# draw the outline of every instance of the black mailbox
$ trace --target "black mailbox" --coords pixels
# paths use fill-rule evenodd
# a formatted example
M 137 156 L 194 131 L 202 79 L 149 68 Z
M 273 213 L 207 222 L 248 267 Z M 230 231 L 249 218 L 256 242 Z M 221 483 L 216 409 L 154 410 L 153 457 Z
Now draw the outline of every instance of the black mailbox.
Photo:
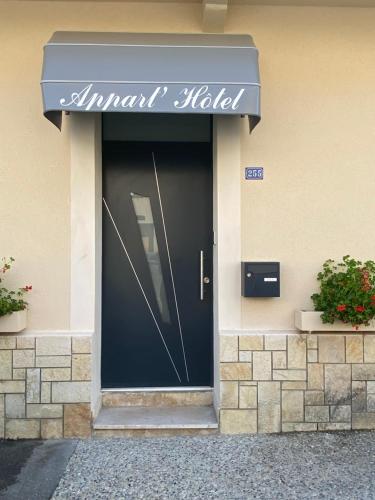
M 280 262 L 242 262 L 241 276 L 242 284 L 242 296 L 247 297 L 280 297 Z

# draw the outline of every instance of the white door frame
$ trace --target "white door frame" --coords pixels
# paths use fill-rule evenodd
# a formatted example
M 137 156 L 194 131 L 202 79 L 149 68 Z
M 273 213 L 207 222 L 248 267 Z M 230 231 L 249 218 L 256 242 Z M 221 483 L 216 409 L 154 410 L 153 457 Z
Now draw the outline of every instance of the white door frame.
M 102 154 L 101 113 L 71 113 L 70 119 L 71 165 L 71 289 L 70 330 L 82 332 L 90 332 L 92 336 L 92 411 L 95 417 L 100 408 L 101 400 L 100 395 L 101 387 L 100 374 L 101 352 L 101 277 L 102 239 Z M 240 167 L 241 119 L 237 116 L 226 116 L 216 115 L 213 121 L 213 208 L 214 218 L 213 225 L 215 233 L 214 260 L 214 394 L 215 409 L 219 408 L 220 379 L 219 374 L 219 348 L 220 332 L 241 329 L 240 265 L 241 257 L 241 203 L 240 199 L 241 189 Z

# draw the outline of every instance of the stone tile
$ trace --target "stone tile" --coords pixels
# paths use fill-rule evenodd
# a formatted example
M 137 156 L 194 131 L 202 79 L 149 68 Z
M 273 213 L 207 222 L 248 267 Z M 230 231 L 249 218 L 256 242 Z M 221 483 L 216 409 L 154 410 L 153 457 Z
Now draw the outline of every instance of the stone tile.
M 323 364 L 317 363 L 315 364 L 308 364 L 307 375 L 307 385 L 308 389 L 313 390 L 324 390 L 324 368 Z
M 220 410 L 220 429 L 221 433 L 226 434 L 240 434 L 257 433 L 257 410 Z
M 333 422 L 351 422 L 351 406 L 349 405 L 335 405 L 330 407 L 330 421 Z
M 63 404 L 27 404 L 27 418 L 59 418 L 63 417 Z
M 63 419 L 43 419 L 41 422 L 41 439 L 61 439 L 63 436 Z
M 25 380 L 26 378 L 26 369 L 22 368 L 15 368 L 17 369 L 13 369 L 13 380 Z
M 305 392 L 305 404 L 308 405 L 324 405 L 324 391 L 310 390 L 309 390 Z
M 273 369 L 286 369 L 287 367 L 286 352 L 284 351 L 273 351 L 272 354 L 272 363 Z
M 90 382 L 52 382 L 52 403 L 81 403 L 90 402 L 90 394 L 91 386 Z
M 271 359 L 271 352 L 253 352 L 253 380 L 271 380 L 272 376 Z
M 0 393 L 24 393 L 25 391 L 25 381 L 1 381 L 0 379 Z
M 70 367 L 71 365 L 71 356 L 37 356 L 36 359 L 36 367 L 56 368 L 59 367 Z
M 285 390 L 306 390 L 306 382 L 302 381 L 284 381 L 286 382 L 282 382 L 282 389 Z
M 242 362 L 252 362 L 252 351 L 239 351 L 239 361 Z
M 304 420 L 304 395 L 303 391 L 292 391 L 282 390 L 282 421 L 296 422 L 300 422 Z
M 375 412 L 375 394 L 368 394 L 367 397 L 367 411 L 370 412 Z
M 308 356 L 307 358 L 309 363 L 314 363 L 318 361 L 318 351 L 314 349 L 308 349 Z
M 7 394 L 5 398 L 5 402 L 6 416 L 8 418 L 25 418 L 26 414 L 25 413 L 25 394 Z
M 220 363 L 221 380 L 247 380 L 252 379 L 252 372 L 250 363 Z
M 224 336 L 220 336 L 220 362 L 238 362 L 238 335 L 232 336 L 226 336 L 222 335 Z
M 86 354 L 90 354 L 91 352 L 91 337 L 89 336 L 81 336 L 79 337 L 76 336 L 72 337 L 72 353 L 79 354 L 79 353 Z
M 40 420 L 24 419 L 12 419 L 6 421 L 5 428 L 5 439 L 40 439 Z
M 41 385 L 41 403 L 50 403 L 51 401 L 51 382 L 42 382 Z
M 239 382 L 240 386 L 257 386 L 258 383 L 255 381 L 241 381 Z
M 284 423 L 283 421 L 282 426 L 282 432 L 309 432 L 316 431 L 317 429 L 317 424 L 315 423 Z
M 127 392 L 107 391 L 102 394 L 102 407 L 127 407 L 131 406 L 160 408 L 161 407 L 189 407 L 198 406 L 203 407 L 212 406 L 213 400 L 213 396 L 212 391 L 175 391 L 143 391 Z
M 26 403 L 40 403 L 40 371 L 39 367 L 34 369 L 27 369 L 26 377 Z
M 364 335 L 364 362 L 367 363 L 375 363 L 375 335 Z
M 17 349 L 35 349 L 35 339 L 34 337 L 20 336 L 18 337 L 17 338 Z
M 0 394 L 0 418 L 3 418 L 5 415 L 5 396 L 4 394 Z
M 42 337 L 36 338 L 36 355 L 38 356 L 47 355 L 45 356 L 64 355 L 71 355 L 71 337 L 66 336 L 54 337 L 46 336 Z
M 319 350 L 319 363 L 345 363 L 345 336 L 337 334 L 338 335 L 320 335 L 318 340 Z
M 363 336 L 361 335 L 358 336 L 354 335 L 347 335 L 346 338 L 346 363 L 363 363 Z
M 353 413 L 352 416 L 352 429 L 358 430 L 359 429 L 375 429 L 375 412 L 373 413 Z
M 239 389 L 239 407 L 242 409 L 246 409 L 250 408 L 254 409 L 257 408 L 257 387 L 255 386 L 240 386 Z
M 67 381 L 71 380 L 71 369 L 69 368 L 45 368 L 41 369 L 41 380 L 44 381 Z
M 288 369 L 306 369 L 306 340 L 305 336 L 298 334 L 293 335 L 288 335 Z
M 258 382 L 258 432 L 263 433 L 275 433 L 280 432 L 281 427 L 280 388 L 280 382 Z
M 16 337 L 4 336 L 0 334 L 0 349 L 9 349 L 11 350 L 16 348 Z
M 327 364 L 325 367 L 325 400 L 326 404 L 349 404 L 351 401 L 351 366 L 343 364 Z
M 91 380 L 91 354 L 74 354 L 72 357 L 72 380 Z
M 306 406 L 305 409 L 305 421 L 308 422 L 329 422 L 329 407 L 327 406 Z
M 295 369 L 291 370 L 287 369 L 288 370 L 273 370 L 273 380 L 284 381 L 305 381 L 306 379 L 306 370 L 301 370 Z
M 13 367 L 16 368 L 33 368 L 35 365 L 35 352 L 36 351 L 28 349 L 30 350 L 14 350 L 13 353 Z
M 10 350 L 0 350 L 0 380 L 11 380 L 12 378 L 12 351 Z
M 331 422 L 327 423 L 318 423 L 318 430 L 321 431 L 338 431 L 351 430 L 351 423 L 334 423 Z
M 367 392 L 371 394 L 374 394 L 375 392 L 375 381 L 368 381 L 367 384 Z
M 266 350 L 274 350 L 281 351 L 286 350 L 286 335 L 278 334 L 270 334 L 264 336 L 265 347 L 263 348 Z
M 89 404 L 64 404 L 64 437 L 67 438 L 86 438 L 91 436 L 91 413 Z
M 307 337 L 307 348 L 310 349 L 317 349 L 318 347 L 318 336 L 315 334 L 308 334 Z
M 375 380 L 375 364 L 353 364 L 352 367 L 352 379 L 355 380 L 359 381 L 364 380 Z
M 366 382 L 362 381 L 352 381 L 352 412 L 367 412 L 366 387 Z
M 239 349 L 241 350 L 245 350 L 256 351 L 263 350 L 263 335 L 240 335 L 239 338 Z
M 238 382 L 234 381 L 223 381 L 220 383 L 221 399 L 221 408 L 238 408 Z

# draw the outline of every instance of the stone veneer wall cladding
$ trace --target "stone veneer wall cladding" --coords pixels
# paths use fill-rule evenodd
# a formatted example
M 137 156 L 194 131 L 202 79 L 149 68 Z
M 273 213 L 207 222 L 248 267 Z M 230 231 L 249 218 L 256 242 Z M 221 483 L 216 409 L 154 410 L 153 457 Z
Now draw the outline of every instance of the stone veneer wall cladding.
M 375 335 L 357 333 L 349 334 L 331 333 L 315 334 L 229 335 L 221 337 L 221 409 L 220 413 L 221 433 L 270 433 L 300 431 L 366 429 L 375 429 Z
M 90 408 L 91 374 L 91 341 L 89 336 L 72 336 L 60 335 L 35 337 L 25 336 L 0 336 L 0 438 L 16 439 L 25 438 L 58 438 L 89 437 L 91 433 L 91 412 Z
M 220 428 L 223 433 L 261 433 L 328 430 L 375 429 L 375 334 L 324 334 L 282 334 L 224 335 L 220 337 L 221 355 L 221 397 Z M 16 336 L 0 336 L 0 438 L 67 438 L 91 436 L 91 417 L 90 402 L 91 380 L 91 339 L 87 336 L 46 336 L 36 337 Z

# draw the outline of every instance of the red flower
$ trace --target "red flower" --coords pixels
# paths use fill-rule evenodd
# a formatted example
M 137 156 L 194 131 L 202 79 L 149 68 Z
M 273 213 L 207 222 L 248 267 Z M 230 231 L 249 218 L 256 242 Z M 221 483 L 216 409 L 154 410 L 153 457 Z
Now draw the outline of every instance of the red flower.
M 355 306 L 355 310 L 358 312 L 363 312 L 365 311 L 365 307 L 363 306 Z
M 374 302 L 375 302 L 375 295 L 372 295 L 371 297 L 371 301 Z
M 31 285 L 27 285 L 24 287 L 24 291 L 27 292 L 32 290 L 32 286 Z
M 337 305 L 336 309 L 341 312 L 346 310 L 346 305 L 344 304 L 340 304 L 338 305 Z

